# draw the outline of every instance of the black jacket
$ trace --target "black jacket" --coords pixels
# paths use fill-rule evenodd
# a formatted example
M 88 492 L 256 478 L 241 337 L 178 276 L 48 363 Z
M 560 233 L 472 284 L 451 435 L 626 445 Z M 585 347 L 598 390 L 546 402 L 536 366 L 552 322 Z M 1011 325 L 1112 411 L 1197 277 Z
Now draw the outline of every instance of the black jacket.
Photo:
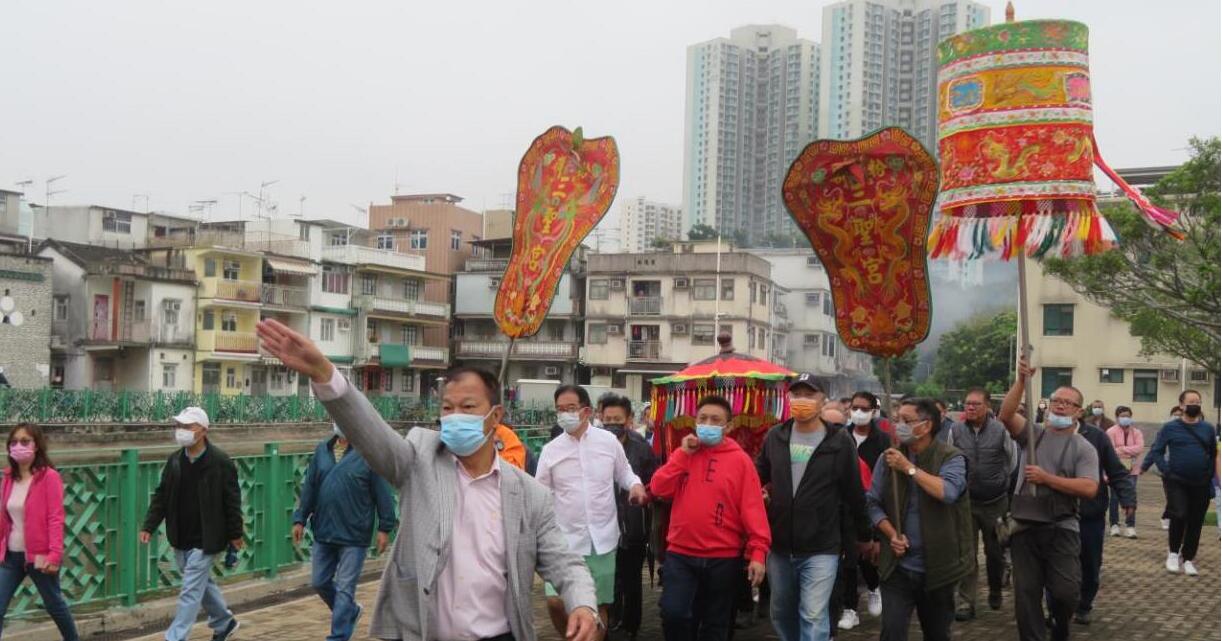
M 770 499 L 767 509 L 772 536 L 772 551 L 776 553 L 801 555 L 822 554 L 840 554 L 842 547 L 841 522 L 843 513 L 854 525 L 857 542 L 869 542 L 872 538 L 872 529 L 867 516 L 856 447 L 853 439 L 846 430 L 837 426 L 827 426 L 828 433 L 815 451 L 794 494 L 790 453 L 790 439 L 793 423 L 792 419 L 772 428 L 766 436 L 757 461 L 757 469 L 762 485 L 769 491 Z
M 864 460 L 872 473 L 879 456 L 892 446 L 891 437 L 879 428 L 877 418 L 870 422 L 870 430 L 866 438 L 857 448 L 858 455 Z M 849 438 L 854 438 L 850 428 Z
M 651 515 L 649 506 L 640 507 L 629 505 L 628 492 L 621 489 L 617 493 L 617 511 L 621 534 L 619 546 L 624 548 L 644 547 L 648 541 L 651 527 Z M 634 431 L 629 431 L 626 441 L 623 445 L 626 457 L 633 471 L 640 479 L 644 486 L 648 487 L 653 474 L 658 467 L 656 458 L 647 441 Z
M 200 519 L 202 527 L 202 549 L 207 554 L 217 554 L 225 550 L 229 542 L 243 536 L 243 520 L 241 510 L 241 496 L 236 466 L 223 450 L 210 443 L 199 463 L 203 465 L 198 484 Z M 152 497 L 142 530 L 152 533 L 165 520 L 167 537 L 171 545 L 177 549 L 184 536 L 178 529 L 177 498 L 182 464 L 185 454 L 183 449 L 176 449 L 168 458 L 162 472 L 160 482 Z
M 1105 432 L 1080 420 L 1079 432 L 1098 452 L 1100 488 L 1093 499 L 1080 499 L 1079 513 L 1082 518 L 1102 518 L 1109 508 L 1109 485 L 1120 497 L 1119 502 L 1123 508 L 1136 505 L 1135 479 L 1121 462 L 1110 439 Z M 1107 483 L 1102 482 L 1106 475 Z

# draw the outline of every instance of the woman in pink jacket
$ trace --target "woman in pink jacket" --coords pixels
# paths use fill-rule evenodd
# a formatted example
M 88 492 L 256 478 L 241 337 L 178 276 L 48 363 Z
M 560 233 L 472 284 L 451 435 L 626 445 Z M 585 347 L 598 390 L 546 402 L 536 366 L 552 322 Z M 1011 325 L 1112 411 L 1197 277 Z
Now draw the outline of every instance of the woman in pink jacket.
M 58 573 L 63 557 L 64 525 L 65 518 L 63 481 L 47 455 L 46 443 L 42 430 L 31 423 L 21 423 L 14 427 L 7 440 L 8 465 L 0 485 L 0 627 L 15 591 L 27 576 L 32 580 L 41 596 L 45 609 L 55 622 L 64 641 L 79 641 L 77 630 L 60 587 Z
M 1139 473 L 1140 460 L 1144 449 L 1144 440 L 1142 432 L 1133 423 L 1132 412 L 1130 408 L 1123 406 L 1118 406 L 1115 413 L 1116 423 L 1106 431 L 1119 458 L 1124 465 L 1131 470 L 1131 474 L 1135 476 Z M 1113 492 L 1110 501 L 1109 516 L 1111 525 L 1110 532 L 1111 536 L 1120 536 L 1119 513 L 1119 496 Z M 1135 512 L 1126 516 L 1125 533 L 1126 538 L 1136 538 L 1135 523 Z

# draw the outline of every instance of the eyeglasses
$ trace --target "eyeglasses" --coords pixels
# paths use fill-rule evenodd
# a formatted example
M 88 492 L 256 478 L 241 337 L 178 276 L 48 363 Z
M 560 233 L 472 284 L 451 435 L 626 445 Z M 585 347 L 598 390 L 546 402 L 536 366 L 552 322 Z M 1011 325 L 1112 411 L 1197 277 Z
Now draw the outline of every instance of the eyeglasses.
M 1075 402 L 1067 399 L 1054 397 L 1050 399 L 1050 405 L 1054 407 L 1060 406 L 1063 407 L 1081 407 L 1080 403 Z

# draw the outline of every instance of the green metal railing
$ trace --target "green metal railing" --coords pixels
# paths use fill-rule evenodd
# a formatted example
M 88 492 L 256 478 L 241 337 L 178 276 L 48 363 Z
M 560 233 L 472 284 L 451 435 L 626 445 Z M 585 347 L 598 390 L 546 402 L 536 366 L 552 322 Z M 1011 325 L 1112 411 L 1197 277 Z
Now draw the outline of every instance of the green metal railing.
M 0 424 L 27 421 L 38 423 L 165 423 L 186 406 L 199 406 L 206 410 L 213 424 L 254 423 L 305 423 L 327 421 L 325 409 L 316 398 L 301 396 L 261 396 L 152 392 L 34 389 L 6 389 L 0 389 Z M 388 421 L 429 423 L 437 418 L 439 408 L 436 400 L 386 395 L 369 397 L 377 411 Z M 552 425 L 555 412 L 549 407 L 513 407 L 508 418 L 513 425 Z

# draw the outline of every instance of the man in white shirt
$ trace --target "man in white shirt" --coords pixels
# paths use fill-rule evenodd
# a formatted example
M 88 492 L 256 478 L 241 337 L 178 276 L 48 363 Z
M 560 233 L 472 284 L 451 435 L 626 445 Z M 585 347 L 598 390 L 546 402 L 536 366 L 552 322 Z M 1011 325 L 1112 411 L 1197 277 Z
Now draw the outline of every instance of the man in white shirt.
M 615 553 L 619 539 L 615 485 L 628 491 L 630 504 L 639 505 L 646 500 L 645 489 L 637 475 L 633 472 L 620 443 L 609 431 L 591 427 L 592 406 L 588 392 L 579 385 L 561 385 L 554 393 L 557 423 L 564 431 L 542 448 L 536 474 L 537 480 L 552 491 L 557 523 L 572 551 L 583 555 L 595 584 L 600 617 L 605 627 L 608 617 L 608 607 L 614 599 Z M 558 633 L 563 636 L 567 625 L 564 603 L 549 584 L 544 587 L 548 597 L 549 614 Z

